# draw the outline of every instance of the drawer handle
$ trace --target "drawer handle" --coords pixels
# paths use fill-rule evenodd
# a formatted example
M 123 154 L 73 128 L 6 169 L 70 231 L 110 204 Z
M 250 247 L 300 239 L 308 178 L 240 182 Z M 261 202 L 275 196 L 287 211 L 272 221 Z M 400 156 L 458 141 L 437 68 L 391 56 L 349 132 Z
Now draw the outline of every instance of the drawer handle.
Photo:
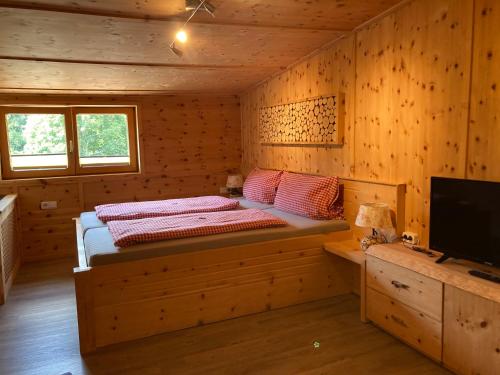
M 392 285 L 398 289 L 404 289 L 406 290 L 410 288 L 410 286 L 402 283 L 398 281 L 394 280 L 391 283 Z
M 404 321 L 404 320 L 391 314 L 391 319 L 396 323 L 406 328 L 408 328 L 408 327 Z

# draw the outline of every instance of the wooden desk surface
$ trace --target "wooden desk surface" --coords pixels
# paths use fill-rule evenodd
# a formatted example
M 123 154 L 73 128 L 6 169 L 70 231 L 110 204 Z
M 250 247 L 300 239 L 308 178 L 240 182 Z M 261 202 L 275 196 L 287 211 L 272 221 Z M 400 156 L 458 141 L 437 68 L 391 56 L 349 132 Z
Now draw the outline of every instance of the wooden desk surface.
M 360 264 L 364 264 L 366 260 L 365 252 L 360 249 L 360 246 L 358 241 L 350 239 L 351 240 L 346 240 L 330 242 L 324 244 L 324 249 L 328 252 L 349 260 L 355 263 Z

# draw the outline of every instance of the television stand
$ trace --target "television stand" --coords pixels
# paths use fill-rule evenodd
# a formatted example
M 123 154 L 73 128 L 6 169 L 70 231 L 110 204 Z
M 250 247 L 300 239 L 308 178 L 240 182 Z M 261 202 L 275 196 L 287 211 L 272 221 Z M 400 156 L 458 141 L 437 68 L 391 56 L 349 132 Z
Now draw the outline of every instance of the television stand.
M 478 270 L 472 270 L 468 271 L 468 273 L 473 276 L 477 277 L 500 284 L 500 277 L 493 274 L 492 274 Z
M 485 273 L 500 276 L 498 268 L 478 264 L 465 260 L 455 261 L 451 259 L 442 264 L 436 264 L 436 258 L 432 258 L 423 253 L 411 250 L 399 243 L 372 245 L 366 252 L 366 265 L 365 286 L 367 319 L 458 374 L 470 374 L 497 375 L 500 368 L 500 284 L 483 280 L 470 274 L 470 270 L 479 269 Z M 439 256 L 443 254 L 435 252 Z

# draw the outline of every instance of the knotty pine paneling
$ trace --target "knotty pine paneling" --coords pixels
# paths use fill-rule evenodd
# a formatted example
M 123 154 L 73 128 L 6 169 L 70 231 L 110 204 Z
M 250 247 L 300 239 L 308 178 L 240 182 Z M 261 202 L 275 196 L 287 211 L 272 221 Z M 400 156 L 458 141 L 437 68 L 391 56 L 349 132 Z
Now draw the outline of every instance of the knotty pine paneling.
M 102 94 L 127 91 L 127 94 L 184 92 L 191 93 L 207 92 L 218 93 L 233 93 L 238 91 L 266 78 L 274 72 L 277 68 L 261 67 L 222 67 L 215 69 L 204 69 L 185 67 L 147 66 L 136 66 L 108 64 L 76 63 L 41 61 L 34 61 L 0 58 L 0 92 L 11 93 L 43 92 L 60 94 L 71 92 L 76 93 L 80 92 Z M 225 78 L 229 76 L 233 78 L 229 80 Z
M 0 193 L 17 193 L 19 197 L 20 223 L 22 234 L 23 259 L 30 261 L 75 255 L 74 225 L 71 219 L 84 210 L 92 210 L 95 205 L 103 203 L 137 200 L 149 200 L 198 195 L 217 194 L 220 186 L 224 186 L 227 174 L 239 170 L 241 160 L 240 106 L 238 96 L 124 96 L 120 97 L 102 96 L 25 96 L 1 95 L 0 104 L 12 103 L 25 104 L 114 104 L 121 103 L 138 105 L 141 158 L 142 170 L 140 174 L 5 181 L 0 182 Z M 54 210 L 40 210 L 41 200 L 54 200 L 58 202 L 58 208 Z
M 238 93 L 282 70 L 291 64 L 395 5 L 401 0 L 293 0 L 248 0 L 242 1 L 216 0 L 211 3 L 216 8 L 216 18 L 203 11 L 198 12 L 188 27 L 189 42 L 179 47 L 183 54 L 181 58 L 170 50 L 170 44 L 187 16 L 184 0 L 35 0 L 2 0 L 0 4 L 0 93 L 56 93 L 117 94 L 121 91 L 128 94 L 205 93 Z
M 412 2 L 398 11 L 360 31 L 357 35 L 356 66 L 358 76 L 356 83 L 355 178 L 378 181 L 401 182 L 407 183 L 406 228 L 426 235 L 429 218 L 430 175 L 465 177 L 470 60 L 470 55 L 463 52 L 470 50 L 472 34 L 472 1 L 426 0 Z
M 271 168 L 347 176 L 351 175 L 353 168 L 353 154 L 354 148 L 350 143 L 353 139 L 352 133 L 354 129 L 354 85 L 355 81 L 354 50 L 354 37 L 349 37 L 341 40 L 332 47 L 295 66 L 243 95 L 241 100 L 242 106 L 242 131 L 244 156 L 243 161 L 243 171 L 248 172 L 255 164 L 265 168 Z M 345 96 L 344 146 L 331 146 L 327 147 L 299 146 L 260 145 L 258 130 L 258 118 L 259 108 L 273 106 L 319 96 L 337 95 L 342 92 Z
M 313 2 L 309 0 L 250 0 L 242 1 L 220 0 L 209 1 L 216 8 L 216 18 L 205 12 L 199 12 L 193 21 L 205 23 L 249 25 L 320 29 L 350 30 L 401 1 L 399 0 L 339 0 L 335 1 L 327 0 L 317 0 Z M 3 5 L 24 5 L 28 3 L 36 9 L 55 10 L 70 12 L 77 12 L 134 18 L 166 20 L 185 16 L 185 0 L 108 0 L 104 1 L 88 0 L 2 0 Z
M 500 36 L 499 32 L 500 18 L 500 2 L 493 0 L 476 0 L 474 43 L 470 123 L 469 130 L 468 175 L 471 179 L 491 180 L 500 180 L 500 123 Z
M 357 32 L 249 91 L 242 96 L 243 171 L 248 172 L 254 165 L 315 173 L 330 174 L 362 180 L 406 184 L 406 228 L 420 233 L 426 243 L 428 236 L 430 179 L 432 175 L 500 180 L 498 141 L 500 137 L 498 118 L 500 107 L 498 58 L 500 41 L 496 31 L 500 18 L 500 6 L 492 0 L 415 0 L 362 28 Z M 341 89 L 346 93 L 346 120 L 345 143 L 344 147 L 326 148 L 261 146 L 258 142 L 257 117 L 259 107 L 327 94 Z M 469 107 L 471 123 L 468 127 Z
M 193 37 L 180 48 L 183 53 L 182 60 L 171 51 L 169 46 L 185 19 L 180 22 L 171 20 L 150 20 L 59 12 L 51 12 L 28 9 L 19 9 L 0 7 L 0 16 L 2 20 L 2 32 L 0 36 L 0 55 L 21 58 L 59 59 L 81 62 L 114 62 L 146 65 L 155 64 L 168 64 L 176 66 L 237 67 L 272 67 L 277 71 L 339 36 L 342 32 L 324 29 L 305 29 L 240 25 L 221 23 L 210 25 L 191 22 L 188 31 Z

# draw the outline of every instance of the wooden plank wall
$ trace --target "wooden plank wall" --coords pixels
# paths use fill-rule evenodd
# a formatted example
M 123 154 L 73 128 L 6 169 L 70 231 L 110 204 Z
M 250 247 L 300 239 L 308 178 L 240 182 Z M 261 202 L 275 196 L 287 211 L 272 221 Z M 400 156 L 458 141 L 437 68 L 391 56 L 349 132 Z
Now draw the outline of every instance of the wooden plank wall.
M 467 176 L 474 179 L 500 180 L 500 123 L 500 36 L 499 32 L 500 18 L 500 3 L 495 0 L 476 0 L 474 38 L 470 121 L 469 134 L 469 146 Z
M 344 199 L 344 214 L 346 219 L 349 223 L 354 236 L 359 239 L 372 232 L 370 228 L 362 228 L 354 226 L 359 209 L 360 204 L 366 202 L 379 202 L 388 204 L 391 212 L 392 221 L 398 235 L 404 231 L 405 201 L 406 186 L 402 184 L 393 185 L 381 183 L 367 182 L 349 179 L 342 179 Z
M 0 182 L 0 193 L 18 193 L 20 209 L 20 224 L 22 232 L 23 260 L 30 261 L 75 255 L 74 223 L 70 220 L 84 210 L 92 210 L 95 205 L 100 203 L 136 200 L 147 200 L 208 194 L 218 194 L 220 186 L 224 186 L 228 174 L 239 170 L 241 161 L 240 120 L 240 109 L 239 98 L 235 96 L 142 96 L 138 97 L 84 96 L 6 96 L 0 96 L 0 104 L 12 103 L 61 104 L 100 104 L 127 103 L 139 105 L 140 138 L 142 173 L 133 175 L 44 179 Z M 58 202 L 58 209 L 40 211 L 41 200 L 54 200 Z
M 392 13 L 361 28 L 356 32 L 245 93 L 242 97 L 243 172 L 247 172 L 254 166 L 288 169 L 313 173 L 332 174 L 355 179 L 407 185 L 406 204 L 406 229 L 421 233 L 425 244 L 428 238 L 430 178 L 435 175 L 500 181 L 499 149 L 500 133 L 498 118 L 500 111 L 500 70 L 498 62 L 500 51 L 500 37 L 497 31 L 500 20 L 500 4 L 494 0 L 415 0 L 403 5 Z M 346 93 L 346 120 L 345 143 L 344 147 L 276 147 L 259 145 L 257 130 L 258 108 L 321 95 L 329 95 L 341 91 Z
M 354 138 L 352 134 L 354 130 L 354 93 L 355 89 L 354 38 L 347 38 L 340 41 L 324 52 L 318 54 L 286 71 L 256 88 L 244 94 L 241 99 L 243 150 L 243 169 L 247 172 L 252 166 L 257 165 L 264 168 L 282 169 L 322 174 L 335 174 L 348 178 L 354 170 L 354 146 L 350 143 Z M 276 145 L 260 147 L 258 129 L 258 118 L 259 108 L 297 101 L 319 96 L 334 95 L 340 92 L 345 93 L 346 99 L 345 109 L 346 113 L 344 133 L 345 138 L 343 146 L 318 147 L 304 146 L 280 146 Z

